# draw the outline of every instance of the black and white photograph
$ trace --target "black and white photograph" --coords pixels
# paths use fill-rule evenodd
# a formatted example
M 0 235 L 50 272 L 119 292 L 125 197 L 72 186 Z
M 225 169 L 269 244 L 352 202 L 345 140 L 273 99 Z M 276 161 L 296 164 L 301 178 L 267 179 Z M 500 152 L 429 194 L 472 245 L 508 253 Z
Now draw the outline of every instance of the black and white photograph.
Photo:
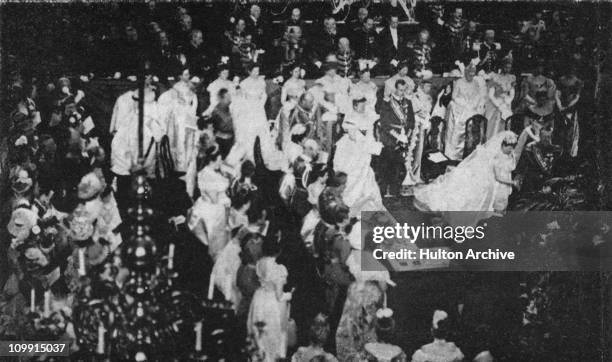
M 612 362 L 612 2 L 568 0 L 285 0 L 116 0 L 0 1 L 0 361 L 415 362 Z

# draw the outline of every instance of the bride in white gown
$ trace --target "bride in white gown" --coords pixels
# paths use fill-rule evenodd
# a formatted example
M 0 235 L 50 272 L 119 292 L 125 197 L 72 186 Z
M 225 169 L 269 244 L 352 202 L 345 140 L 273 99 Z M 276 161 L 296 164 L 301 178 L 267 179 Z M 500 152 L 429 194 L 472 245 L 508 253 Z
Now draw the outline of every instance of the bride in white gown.
M 422 211 L 443 212 L 447 222 L 458 225 L 470 226 L 497 213 L 504 211 L 509 196 L 515 183 L 511 177 L 511 173 L 515 168 L 528 137 L 525 131 L 518 138 L 512 131 L 505 131 L 497 134 L 485 144 L 480 146 L 451 171 L 439 177 L 432 183 L 415 189 L 414 198 L 415 207 Z M 470 213 L 444 213 L 453 211 L 470 211 Z
M 260 136 L 261 141 L 262 153 L 267 156 L 274 146 L 271 137 L 269 125 L 264 107 L 267 99 L 266 88 L 266 83 L 263 77 L 259 75 L 259 65 L 253 63 L 249 68 L 249 76 L 240 83 L 236 96 L 231 103 L 230 110 L 233 119 L 236 142 L 240 147 L 246 151 L 246 155 L 248 159 L 253 160 L 253 149 L 256 137 Z

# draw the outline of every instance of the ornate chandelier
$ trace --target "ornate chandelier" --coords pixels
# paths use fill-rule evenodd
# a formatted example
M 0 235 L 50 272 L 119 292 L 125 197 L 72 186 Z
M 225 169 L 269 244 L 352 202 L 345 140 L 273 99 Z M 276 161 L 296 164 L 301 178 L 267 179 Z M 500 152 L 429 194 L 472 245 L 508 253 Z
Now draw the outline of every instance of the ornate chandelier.
M 177 274 L 174 269 L 175 241 L 155 240 L 151 231 L 155 212 L 149 205 L 151 191 L 143 166 L 143 136 L 144 80 L 142 75 L 139 90 L 139 165 L 133 172 L 132 191 L 135 206 L 129 209 L 130 221 L 129 237 L 106 262 L 103 267 L 85 271 L 84 264 L 79 266 L 80 283 L 73 309 L 73 322 L 80 353 L 86 358 L 94 357 L 100 360 L 167 361 L 180 360 L 222 360 L 229 356 L 227 340 L 230 335 L 234 314 L 230 304 L 207 299 L 199 300 L 193 293 L 177 290 L 175 281 Z

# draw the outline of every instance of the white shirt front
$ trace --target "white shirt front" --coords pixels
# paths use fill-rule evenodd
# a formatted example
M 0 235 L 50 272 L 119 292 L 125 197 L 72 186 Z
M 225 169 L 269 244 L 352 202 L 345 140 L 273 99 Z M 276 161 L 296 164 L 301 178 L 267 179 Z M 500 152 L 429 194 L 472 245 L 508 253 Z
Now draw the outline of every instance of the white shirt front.
M 398 37 L 397 28 L 390 28 L 390 31 L 394 47 L 397 49 L 398 47 Z

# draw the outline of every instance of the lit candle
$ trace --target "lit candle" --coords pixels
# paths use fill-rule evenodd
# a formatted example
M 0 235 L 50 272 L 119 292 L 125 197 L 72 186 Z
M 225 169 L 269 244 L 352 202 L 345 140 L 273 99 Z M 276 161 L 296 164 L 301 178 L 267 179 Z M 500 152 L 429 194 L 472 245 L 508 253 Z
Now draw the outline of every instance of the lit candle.
M 84 276 L 86 275 L 85 260 L 85 248 L 79 248 L 78 251 L 79 267 L 78 272 L 80 276 Z
M 209 300 L 213 300 L 214 290 L 214 277 L 212 273 L 211 272 L 209 285 L 208 292 L 208 298 Z
M 168 269 L 171 270 L 173 269 L 173 262 L 175 245 L 172 242 L 170 245 L 169 243 L 168 260 Z
M 383 307 L 386 308 L 387 308 L 387 296 L 386 292 L 384 292 L 383 297 L 384 298 L 383 301 Z
M 30 312 L 33 313 L 35 312 L 35 303 L 36 293 L 34 288 L 31 289 L 30 304 Z
M 50 290 L 46 290 L 44 293 L 44 304 L 43 315 L 46 319 L 47 318 L 50 316 L 50 304 L 51 294 Z
M 195 351 L 199 353 L 202 349 L 202 322 L 200 321 L 195 324 L 194 330 L 195 332 Z
M 105 329 L 102 323 L 100 323 L 98 327 L 98 339 L 97 348 L 96 350 L 97 354 L 103 355 L 105 352 L 105 341 L 104 337 Z

